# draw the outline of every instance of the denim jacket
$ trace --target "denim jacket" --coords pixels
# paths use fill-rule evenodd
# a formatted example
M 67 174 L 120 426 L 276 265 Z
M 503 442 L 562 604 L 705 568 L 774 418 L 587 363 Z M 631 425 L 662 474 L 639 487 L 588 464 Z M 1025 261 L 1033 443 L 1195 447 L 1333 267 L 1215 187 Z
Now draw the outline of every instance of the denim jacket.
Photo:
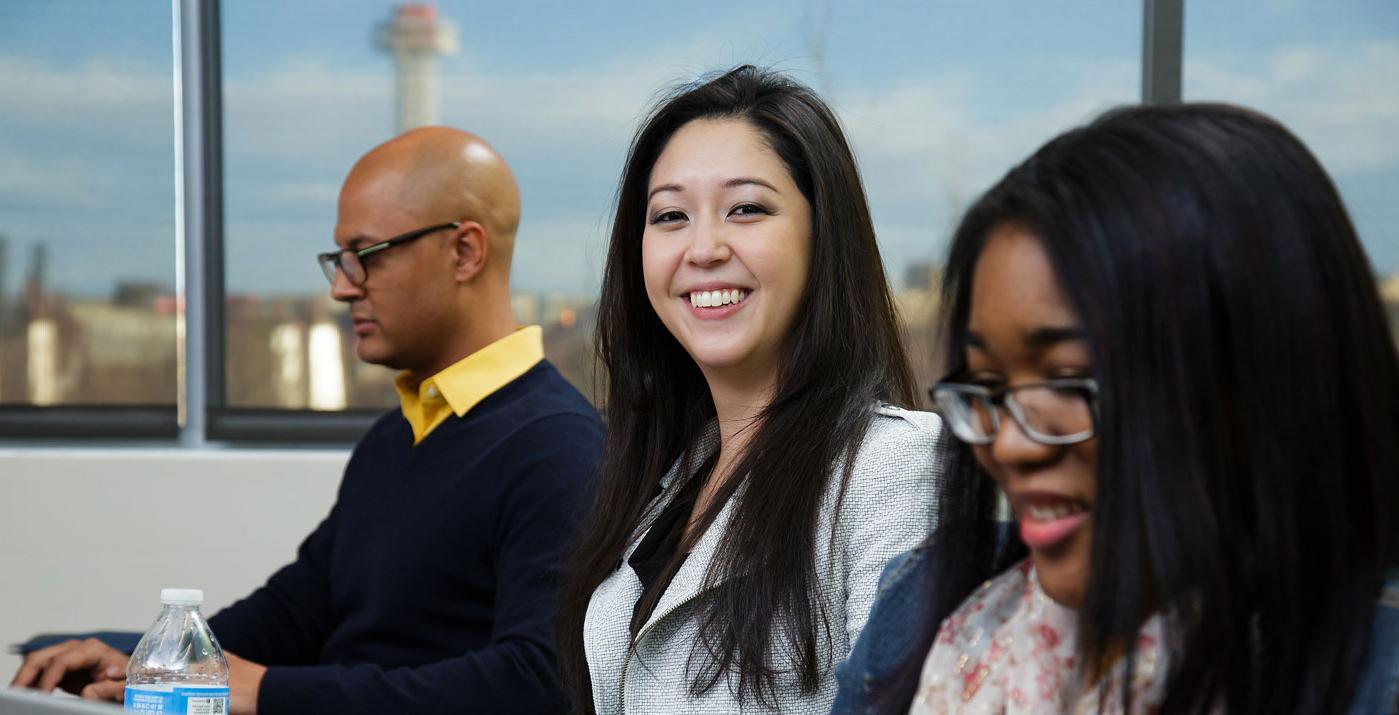
M 832 710 L 832 715 L 875 713 L 874 688 L 877 682 L 886 677 L 898 667 L 919 630 L 921 608 L 925 598 L 923 585 L 925 571 L 931 563 L 927 556 L 929 547 L 926 543 L 893 558 L 886 566 L 881 575 L 875 601 L 864 629 L 857 640 L 848 658 L 836 668 L 837 693 Z
M 832 711 L 833 715 L 863 715 L 874 712 L 874 685 L 887 676 L 900 664 L 917 633 L 924 596 L 923 582 L 931 563 L 928 545 L 921 545 L 892 559 L 884 569 L 870 616 L 849 657 L 836 670 L 838 690 Z M 1399 714 L 1399 572 L 1389 579 L 1375 610 L 1369 652 L 1350 713 L 1354 715 Z

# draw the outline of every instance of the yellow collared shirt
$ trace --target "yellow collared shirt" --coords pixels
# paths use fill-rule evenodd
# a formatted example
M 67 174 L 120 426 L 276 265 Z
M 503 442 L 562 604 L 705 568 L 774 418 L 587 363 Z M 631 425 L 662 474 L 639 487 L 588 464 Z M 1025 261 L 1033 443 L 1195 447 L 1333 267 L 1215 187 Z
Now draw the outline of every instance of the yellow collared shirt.
M 528 326 L 492 343 L 416 385 L 411 373 L 403 372 L 395 377 L 395 387 L 400 398 L 402 412 L 412 428 L 415 446 L 454 413 L 459 418 L 488 396 L 525 373 L 543 359 L 542 331 L 539 326 Z

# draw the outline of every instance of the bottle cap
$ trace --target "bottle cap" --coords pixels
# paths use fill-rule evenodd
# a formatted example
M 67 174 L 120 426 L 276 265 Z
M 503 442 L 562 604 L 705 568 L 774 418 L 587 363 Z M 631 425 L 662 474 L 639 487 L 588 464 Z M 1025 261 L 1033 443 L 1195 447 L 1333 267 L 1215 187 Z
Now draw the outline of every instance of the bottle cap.
M 160 599 L 163 604 L 169 605 L 192 606 L 198 606 L 202 605 L 203 599 L 203 591 L 199 589 L 166 588 L 161 590 Z

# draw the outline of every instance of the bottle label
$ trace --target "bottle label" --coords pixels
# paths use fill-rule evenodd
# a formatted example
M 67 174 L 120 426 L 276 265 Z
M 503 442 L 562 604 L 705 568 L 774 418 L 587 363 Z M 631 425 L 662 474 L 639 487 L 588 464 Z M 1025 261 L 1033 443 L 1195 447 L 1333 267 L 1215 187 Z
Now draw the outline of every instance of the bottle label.
M 128 685 L 125 689 L 124 710 L 128 712 L 145 713 L 158 713 L 168 715 L 225 715 L 228 710 L 229 689 L 225 686 L 211 686 L 168 684 L 147 684 L 143 685 Z

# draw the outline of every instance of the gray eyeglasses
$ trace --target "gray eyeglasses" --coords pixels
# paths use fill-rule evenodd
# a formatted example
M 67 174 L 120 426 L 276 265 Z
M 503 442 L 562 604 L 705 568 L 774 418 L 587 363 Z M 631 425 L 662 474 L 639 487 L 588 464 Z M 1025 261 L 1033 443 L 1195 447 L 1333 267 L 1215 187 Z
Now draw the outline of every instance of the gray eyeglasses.
M 1066 445 L 1084 441 L 1094 437 L 1097 414 L 1097 382 L 1090 378 L 1064 378 L 1039 383 L 992 389 L 981 385 L 952 382 L 940 382 L 929 389 L 929 394 L 955 435 L 964 442 L 975 445 L 985 445 L 994 442 L 1000 426 L 1000 409 L 1002 405 L 1025 435 L 1037 443 L 1048 445 Z
M 357 286 L 364 284 L 367 278 L 366 258 L 398 245 L 402 245 L 439 230 L 454 229 L 460 226 L 460 222 L 450 222 L 414 230 L 375 244 L 359 249 L 342 249 L 338 251 L 317 254 L 318 263 L 329 282 L 333 285 L 337 271 L 343 271 L 351 283 Z

